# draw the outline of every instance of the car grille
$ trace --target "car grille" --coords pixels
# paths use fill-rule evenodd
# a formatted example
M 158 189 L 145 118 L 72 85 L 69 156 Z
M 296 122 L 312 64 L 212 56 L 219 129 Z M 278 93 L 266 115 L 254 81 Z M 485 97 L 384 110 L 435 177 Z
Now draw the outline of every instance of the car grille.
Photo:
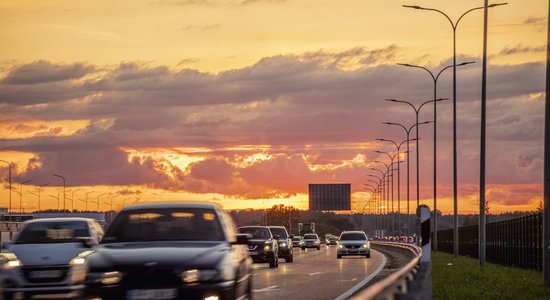
M 57 266 L 55 267 L 49 266 L 45 267 L 22 267 L 23 274 L 26 280 L 31 283 L 56 283 L 64 281 L 69 271 L 69 266 Z
M 360 245 L 346 245 L 346 248 L 351 249 L 357 249 L 361 247 Z
M 135 269 L 130 271 L 126 271 L 122 281 L 122 285 L 132 286 L 136 286 L 145 287 L 149 286 L 154 287 L 161 287 L 165 286 L 169 287 L 181 285 L 182 282 L 181 279 L 175 271 L 171 269 Z
M 250 245 L 249 244 L 248 249 L 252 251 L 257 249 L 258 246 L 256 245 Z

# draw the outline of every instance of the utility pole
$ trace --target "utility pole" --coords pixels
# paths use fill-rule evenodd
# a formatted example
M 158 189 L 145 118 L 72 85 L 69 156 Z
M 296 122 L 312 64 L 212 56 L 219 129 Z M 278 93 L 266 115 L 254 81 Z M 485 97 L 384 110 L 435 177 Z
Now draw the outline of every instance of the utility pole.
M 488 0 L 484 0 L 484 16 L 483 39 L 482 85 L 481 110 L 481 121 L 480 150 L 480 205 L 479 228 L 479 262 L 481 267 L 485 266 L 486 254 L 486 226 L 485 203 L 485 193 L 486 179 L 485 175 L 486 171 L 485 169 L 486 165 L 486 120 L 487 84 L 487 53 L 488 7 Z

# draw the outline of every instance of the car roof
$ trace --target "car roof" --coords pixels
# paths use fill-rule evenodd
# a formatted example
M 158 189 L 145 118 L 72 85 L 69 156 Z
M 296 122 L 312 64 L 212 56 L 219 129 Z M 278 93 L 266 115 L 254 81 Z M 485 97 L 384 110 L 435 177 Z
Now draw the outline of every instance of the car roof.
M 221 208 L 215 203 L 204 202 L 149 202 L 151 203 L 133 204 L 125 207 L 120 211 L 131 211 L 147 209 L 166 208 L 194 208 L 213 209 L 217 209 Z
M 23 222 L 26 224 L 35 223 L 39 223 L 58 222 L 62 221 L 69 222 L 84 222 L 95 221 L 94 219 L 86 218 L 74 217 L 71 217 L 67 218 L 50 218 L 34 219 Z
M 354 233 L 367 234 L 363 231 L 343 231 L 342 234 L 347 233 Z
M 273 228 L 285 228 L 286 230 L 286 227 L 284 226 L 268 226 L 266 227 Z
M 238 227 L 238 229 L 243 228 L 260 228 L 267 229 L 269 228 L 265 226 L 261 226 L 257 225 L 259 226 L 242 226 Z

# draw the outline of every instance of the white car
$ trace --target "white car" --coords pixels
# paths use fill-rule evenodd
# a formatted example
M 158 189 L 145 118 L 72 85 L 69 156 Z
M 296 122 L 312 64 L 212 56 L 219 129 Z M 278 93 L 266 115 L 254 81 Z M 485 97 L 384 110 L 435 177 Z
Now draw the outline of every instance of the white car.
M 98 244 L 103 235 L 103 229 L 96 220 L 83 218 L 57 218 L 53 219 L 37 219 L 24 222 L 21 229 L 13 243 L 3 243 L 1 256 L 5 259 L 2 271 L 5 299 L 22 298 L 29 299 L 39 295 L 41 299 L 46 298 L 59 299 L 78 298 L 83 292 L 87 266 L 86 261 L 83 257 L 91 252 L 91 247 Z
M 369 259 L 371 255 L 370 250 L 370 244 L 366 234 L 362 231 L 343 231 L 338 239 L 337 254 L 337 258 L 340 259 L 344 256 L 364 256 Z
M 304 242 L 301 249 L 304 250 L 307 248 L 315 248 L 318 250 L 320 250 L 320 240 L 317 234 L 313 233 L 309 233 L 303 235 Z

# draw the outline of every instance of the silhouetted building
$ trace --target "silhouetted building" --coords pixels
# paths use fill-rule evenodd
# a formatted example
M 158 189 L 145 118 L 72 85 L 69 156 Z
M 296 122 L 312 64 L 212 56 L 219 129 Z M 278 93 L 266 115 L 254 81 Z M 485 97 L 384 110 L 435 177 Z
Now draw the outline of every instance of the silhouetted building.
M 309 184 L 309 211 L 326 211 L 347 210 L 351 210 L 351 184 Z

